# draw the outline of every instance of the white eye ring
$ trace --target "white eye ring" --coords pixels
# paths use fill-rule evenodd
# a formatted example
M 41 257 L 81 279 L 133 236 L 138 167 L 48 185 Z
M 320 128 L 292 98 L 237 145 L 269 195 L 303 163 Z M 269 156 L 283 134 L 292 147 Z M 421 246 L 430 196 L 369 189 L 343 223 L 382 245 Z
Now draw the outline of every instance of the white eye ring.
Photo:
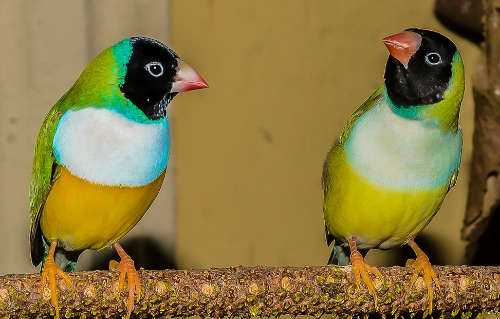
M 154 77 L 159 77 L 163 75 L 164 70 L 162 64 L 159 62 L 151 62 L 147 64 L 146 63 L 145 68 L 149 73 L 151 75 Z
M 433 66 L 441 63 L 442 61 L 441 57 L 438 53 L 434 52 L 429 52 L 431 53 L 426 54 L 425 58 L 425 62 L 430 65 L 434 65 Z

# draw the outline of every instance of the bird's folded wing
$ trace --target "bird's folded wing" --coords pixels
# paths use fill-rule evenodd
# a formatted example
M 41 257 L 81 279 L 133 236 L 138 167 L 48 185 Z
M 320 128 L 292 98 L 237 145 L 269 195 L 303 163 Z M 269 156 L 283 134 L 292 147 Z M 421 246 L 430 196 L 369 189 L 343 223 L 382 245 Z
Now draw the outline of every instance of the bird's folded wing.
M 327 155 L 327 158 L 324 163 L 322 177 L 322 184 L 325 197 L 329 196 L 328 193 L 331 186 L 330 173 L 331 168 L 329 164 L 332 155 L 337 151 L 339 147 L 344 144 L 348 137 L 350 132 L 356 121 L 363 113 L 369 110 L 376 105 L 377 102 L 382 98 L 382 94 L 384 87 L 383 86 L 377 90 L 354 112 L 346 123 L 338 140 Z M 334 241 L 334 237 L 330 233 L 326 224 L 326 217 L 325 219 L 325 229 L 326 239 L 329 246 L 332 241 Z M 324 214 L 326 214 L 326 207 L 323 207 Z
M 39 231 L 39 224 L 41 208 L 47 197 L 53 183 L 56 170 L 56 164 L 52 146 L 52 141 L 60 118 L 63 114 L 56 106 L 49 111 L 41 128 L 36 142 L 34 159 L 30 183 L 30 193 L 29 191 L 31 221 L 30 240 L 32 255 L 32 262 L 38 264 L 43 256 L 43 245 L 37 238 L 41 239 Z M 41 251 L 34 247 L 42 247 Z
M 341 134 L 339 138 L 339 143 L 344 144 L 347 139 L 352 128 L 359 117 L 364 113 L 373 108 L 382 97 L 382 93 L 384 89 L 384 85 L 378 89 L 358 108 L 351 116 L 343 128 Z

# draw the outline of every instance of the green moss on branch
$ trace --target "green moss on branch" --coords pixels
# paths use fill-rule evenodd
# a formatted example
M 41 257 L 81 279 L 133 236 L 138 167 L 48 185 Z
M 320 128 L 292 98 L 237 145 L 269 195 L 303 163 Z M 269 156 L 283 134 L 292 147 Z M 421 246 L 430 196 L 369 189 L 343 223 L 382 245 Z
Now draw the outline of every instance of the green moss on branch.
M 373 300 L 363 285 L 359 292 L 355 292 L 348 267 L 243 267 L 197 270 L 139 271 L 142 282 L 142 294 L 133 314 L 139 317 L 166 315 L 183 317 L 197 315 L 203 317 L 248 316 L 277 316 L 286 314 L 295 315 L 303 314 L 318 317 L 324 314 L 334 314 L 348 317 L 376 313 L 387 315 L 424 312 L 427 308 L 427 295 L 423 282 L 419 279 L 412 291 L 406 291 L 412 273 L 410 268 L 397 267 L 381 268 L 385 282 L 374 279 L 380 303 L 378 311 L 374 310 Z M 442 293 L 436 292 L 433 314 L 445 313 L 457 313 L 462 310 L 470 312 L 497 311 L 500 306 L 500 267 L 444 267 L 436 267 L 442 289 Z M 61 317 L 111 317 L 125 315 L 126 294 L 117 295 L 117 274 L 104 271 L 94 271 L 69 274 L 75 286 L 75 293 L 61 281 L 59 282 L 60 294 Z M 49 301 L 50 295 L 48 288 L 41 290 L 39 274 L 25 275 L 9 275 L 0 277 L 0 317 L 46 317 L 54 313 Z

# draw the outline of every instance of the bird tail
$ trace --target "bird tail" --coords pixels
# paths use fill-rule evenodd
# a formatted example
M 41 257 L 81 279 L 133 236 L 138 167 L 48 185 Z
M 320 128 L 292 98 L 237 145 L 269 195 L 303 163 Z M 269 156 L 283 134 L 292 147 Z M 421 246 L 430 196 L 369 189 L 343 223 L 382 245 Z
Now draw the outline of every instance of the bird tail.
M 82 251 L 65 251 L 63 248 L 57 247 L 55 252 L 54 259 L 57 267 L 65 272 L 74 272 L 78 258 Z M 43 270 L 45 264 L 45 261 L 48 255 L 49 250 L 49 246 L 43 236 L 42 237 L 44 249 L 44 253 L 43 257 L 42 264 L 40 271 L 44 271 Z
M 341 266 L 345 266 L 350 264 L 350 259 L 349 248 L 338 244 L 334 243 L 332 251 L 327 264 L 331 264 Z

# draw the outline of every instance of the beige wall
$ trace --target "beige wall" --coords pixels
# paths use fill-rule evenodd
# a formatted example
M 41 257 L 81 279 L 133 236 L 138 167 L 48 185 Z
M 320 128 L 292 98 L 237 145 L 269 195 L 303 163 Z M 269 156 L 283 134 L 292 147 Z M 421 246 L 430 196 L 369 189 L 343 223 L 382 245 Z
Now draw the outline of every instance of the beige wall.
M 2 236 L 0 273 L 34 272 L 29 260 L 28 186 L 34 140 L 45 113 L 73 82 L 90 58 L 109 45 L 127 36 L 144 34 L 167 42 L 171 25 L 172 48 L 201 73 L 211 86 L 209 90 L 190 92 L 177 97 L 172 109 L 174 143 L 173 154 L 178 168 L 169 163 L 168 181 L 151 211 L 125 239 L 152 233 L 166 250 L 171 253 L 176 230 L 175 253 L 180 267 L 201 267 L 243 264 L 323 264 L 330 253 L 324 242 L 320 177 L 324 156 L 348 116 L 381 83 L 387 52 L 379 39 L 410 26 L 431 28 L 449 35 L 432 16 L 432 1 L 358 1 L 180 0 L 172 1 L 170 11 L 167 1 L 108 0 L 104 1 L 30 1 L 0 0 L 1 69 L 0 76 L 0 210 L 0 232 Z M 464 245 L 459 240 L 459 230 L 464 209 L 471 144 L 473 110 L 469 79 L 461 119 L 465 135 L 464 159 L 458 184 L 448 197 L 443 208 L 426 230 L 447 263 L 460 263 Z M 451 35 L 461 50 L 469 77 L 479 51 L 464 40 Z M 386 253 L 368 257 L 377 264 L 390 263 Z M 86 255 L 80 268 L 90 266 L 91 253 Z M 176 175 L 177 197 L 173 191 L 174 171 Z M 176 203 L 178 221 L 174 217 L 173 210 Z
M 135 1 L 131 0 L 95 1 L 65 1 L 5 0 L 0 2 L 0 55 L 2 63 L 0 70 L 0 175 L 0 233 L 2 237 L 0 248 L 0 273 L 34 272 L 29 257 L 29 230 L 28 189 L 35 138 L 45 115 L 58 98 L 69 88 L 89 61 L 102 50 L 123 38 L 135 35 L 151 36 L 166 42 L 169 37 L 169 3 L 165 1 Z M 164 188 L 155 204 L 143 220 L 125 239 L 146 235 L 154 237 L 161 245 L 164 250 L 172 250 L 174 238 L 174 202 L 173 179 L 174 165 L 171 165 Z M 78 267 L 85 268 L 94 263 L 95 253 L 86 253 Z
M 326 247 L 323 230 L 320 176 L 325 155 L 347 118 L 382 82 L 387 52 L 380 40 L 385 36 L 399 32 L 408 27 L 431 28 L 452 37 L 460 49 L 466 64 L 467 89 L 461 115 L 465 138 L 463 164 L 457 186 L 448 196 L 442 209 L 425 231 L 442 262 L 460 264 L 464 246 L 458 237 L 465 204 L 473 115 L 470 74 L 479 51 L 469 43 L 444 29 L 432 14 L 432 1 L 359 1 L 256 0 L 238 1 L 185 1 L 177 0 L 172 2 L 172 38 L 174 48 L 201 72 L 210 85 L 210 89 L 178 98 L 175 103 L 175 150 L 177 162 L 178 210 L 176 253 L 180 267 L 202 267 L 244 264 L 297 265 L 326 263 L 330 250 Z M 377 264 L 389 263 L 386 252 L 379 254 L 370 254 L 368 259 Z

